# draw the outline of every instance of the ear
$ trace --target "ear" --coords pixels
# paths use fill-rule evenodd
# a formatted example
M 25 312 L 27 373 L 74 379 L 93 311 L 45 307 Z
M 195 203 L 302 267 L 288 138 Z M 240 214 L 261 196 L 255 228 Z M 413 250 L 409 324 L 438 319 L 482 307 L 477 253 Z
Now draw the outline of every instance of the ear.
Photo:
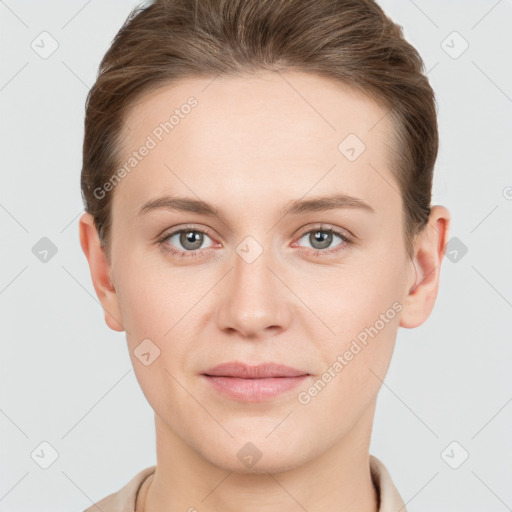
M 88 261 L 93 284 L 97 295 L 102 305 L 104 311 L 105 321 L 110 328 L 116 331 L 124 331 L 121 314 L 116 291 L 111 278 L 111 265 L 105 254 L 104 250 L 101 246 L 98 234 L 92 215 L 88 213 L 84 213 L 81 217 L 79 223 L 79 231 L 81 247 Z
M 411 260 L 412 278 L 409 283 L 409 291 L 404 301 L 399 326 L 407 328 L 413 328 L 422 324 L 429 316 L 434 306 L 438 291 L 441 265 L 446 248 L 450 226 L 450 213 L 445 207 L 437 205 L 432 207 L 428 224 L 417 236 L 414 246 L 414 255 Z

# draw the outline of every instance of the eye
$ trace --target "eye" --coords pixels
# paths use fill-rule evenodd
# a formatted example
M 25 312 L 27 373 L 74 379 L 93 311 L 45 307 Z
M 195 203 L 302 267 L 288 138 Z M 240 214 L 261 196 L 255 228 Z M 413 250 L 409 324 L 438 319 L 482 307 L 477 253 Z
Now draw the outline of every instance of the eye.
M 210 238 L 206 231 L 194 228 L 184 228 L 165 235 L 157 241 L 162 249 L 176 255 L 183 257 L 194 257 L 198 256 L 197 250 L 205 249 L 203 246 L 206 238 Z
M 325 228 L 321 226 L 304 233 L 298 240 L 306 239 L 306 242 L 310 244 L 310 248 L 314 250 L 314 255 L 328 254 L 342 250 L 347 245 L 351 243 L 351 240 L 349 236 L 333 228 Z M 342 241 L 333 248 L 329 248 L 335 240 L 336 237 Z

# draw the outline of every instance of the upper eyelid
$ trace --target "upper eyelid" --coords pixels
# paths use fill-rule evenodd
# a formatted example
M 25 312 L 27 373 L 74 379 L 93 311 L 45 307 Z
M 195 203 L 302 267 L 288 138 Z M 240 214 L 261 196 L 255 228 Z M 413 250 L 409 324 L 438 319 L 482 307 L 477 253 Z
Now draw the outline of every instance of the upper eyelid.
M 160 234 L 157 238 L 161 240 L 175 235 L 184 231 L 195 231 L 202 232 L 206 234 L 212 238 L 213 237 L 211 231 L 207 228 L 201 228 L 188 225 L 186 226 L 180 227 L 177 229 L 173 229 L 169 231 L 165 230 Z
M 308 228 L 301 232 L 300 237 L 304 236 L 304 235 L 313 231 L 325 231 L 332 232 L 335 234 L 342 235 L 346 237 L 347 238 L 351 238 L 352 236 L 346 229 L 329 226 L 328 227 L 324 224 L 320 225 Z

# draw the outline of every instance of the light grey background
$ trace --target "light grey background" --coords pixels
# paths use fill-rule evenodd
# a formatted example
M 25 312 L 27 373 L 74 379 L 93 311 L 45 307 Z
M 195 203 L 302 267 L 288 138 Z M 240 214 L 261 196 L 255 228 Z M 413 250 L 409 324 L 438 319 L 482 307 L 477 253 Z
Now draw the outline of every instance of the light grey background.
M 82 208 L 79 186 L 85 97 L 96 76 L 99 61 L 136 1 L 76 0 L 27 1 L 0 0 L 0 146 L 1 150 L 0 209 L 0 340 L 0 511 L 79 511 L 126 484 L 139 470 L 156 463 L 152 411 L 136 382 L 123 335 L 107 329 L 79 243 L 77 227 Z M 451 259 L 444 258 L 438 299 L 430 319 L 418 329 L 400 329 L 392 363 L 380 393 L 370 451 L 384 462 L 410 511 L 500 512 L 512 509 L 512 387 L 511 370 L 512 270 L 512 141 L 512 1 L 380 0 L 380 4 L 393 19 L 404 27 L 406 37 L 421 53 L 438 100 L 441 143 L 434 184 L 434 204 L 444 204 L 452 214 L 451 236 L 460 240 L 450 242 Z M 45 60 L 31 48 L 45 30 L 58 42 L 58 49 Z M 44 264 L 31 250 L 42 237 L 48 237 L 59 251 Z M 58 452 L 58 459 L 46 470 L 35 462 L 44 440 Z M 450 468 L 460 461 L 465 449 L 470 457 L 457 469 Z M 470 46 L 455 59 L 464 41 Z M 43 445 L 46 458 L 51 451 Z

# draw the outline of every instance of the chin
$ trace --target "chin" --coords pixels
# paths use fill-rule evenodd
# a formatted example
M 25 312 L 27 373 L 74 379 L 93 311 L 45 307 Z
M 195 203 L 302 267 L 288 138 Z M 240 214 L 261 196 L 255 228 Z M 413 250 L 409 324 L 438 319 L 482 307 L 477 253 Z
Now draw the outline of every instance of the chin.
M 266 439 L 268 432 L 265 428 L 265 433 L 244 437 L 237 435 L 233 438 L 213 448 L 211 443 L 205 446 L 205 450 L 198 449 L 203 457 L 215 466 L 227 471 L 242 474 L 255 474 L 278 473 L 291 470 L 296 468 L 308 460 L 308 453 L 305 453 L 303 447 L 311 443 L 293 439 L 288 435 L 286 440 L 278 437 L 272 438 L 276 432 Z

